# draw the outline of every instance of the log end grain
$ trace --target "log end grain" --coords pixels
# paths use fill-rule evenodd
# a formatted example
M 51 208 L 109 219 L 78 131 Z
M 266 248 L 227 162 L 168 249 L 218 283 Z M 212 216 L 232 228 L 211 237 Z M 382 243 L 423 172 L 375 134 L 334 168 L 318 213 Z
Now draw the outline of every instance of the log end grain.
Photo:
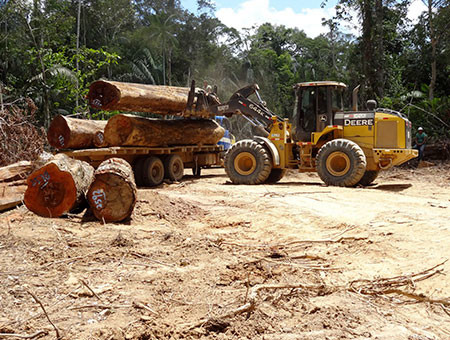
M 47 134 L 47 138 L 50 145 L 56 148 L 61 149 L 65 148 L 69 145 L 71 132 L 66 118 L 61 115 L 57 115 L 52 121 L 49 127 Z
M 77 201 L 77 189 L 74 180 L 69 172 L 60 170 L 57 165 L 53 163 L 49 164 L 33 172 L 27 179 L 27 189 L 24 196 L 24 202 L 28 209 L 38 215 L 46 217 L 58 217 L 72 209 Z
M 137 191 L 132 168 L 124 159 L 113 158 L 103 161 L 95 172 L 95 178 L 89 189 L 87 196 L 88 202 L 93 212 L 97 219 L 107 222 L 117 222 L 122 221 L 130 217 L 135 206 L 137 195 Z
M 121 95 L 120 91 L 113 83 L 99 80 L 94 82 L 90 86 L 88 96 L 88 101 L 90 106 L 94 108 L 99 109 L 107 110 L 114 106 L 120 99 Z
M 93 142 L 96 147 L 106 147 L 107 145 L 106 140 L 105 142 L 104 132 L 101 130 L 97 131 L 96 131 L 93 138 Z

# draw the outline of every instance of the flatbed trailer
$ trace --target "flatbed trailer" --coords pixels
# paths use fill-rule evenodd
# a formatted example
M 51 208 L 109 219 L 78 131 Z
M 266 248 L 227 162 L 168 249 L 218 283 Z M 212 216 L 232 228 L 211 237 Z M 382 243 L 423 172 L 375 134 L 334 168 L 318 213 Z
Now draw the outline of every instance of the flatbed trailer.
M 156 147 L 130 147 L 120 146 L 91 149 L 69 150 L 63 151 L 67 156 L 90 163 L 94 168 L 98 167 L 100 163 L 109 158 L 122 158 L 131 164 L 133 168 L 137 186 L 155 186 L 161 184 L 165 178 L 177 181 L 183 177 L 185 168 L 191 168 L 194 176 L 200 177 L 202 168 L 208 168 L 214 166 L 222 166 L 223 162 L 221 155 L 223 152 L 223 146 L 215 145 L 184 145 L 180 146 Z

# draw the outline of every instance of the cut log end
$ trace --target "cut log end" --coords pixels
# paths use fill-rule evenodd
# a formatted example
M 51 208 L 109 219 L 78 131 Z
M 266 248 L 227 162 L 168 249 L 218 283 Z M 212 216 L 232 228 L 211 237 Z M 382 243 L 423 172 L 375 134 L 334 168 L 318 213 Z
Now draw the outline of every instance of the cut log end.
M 65 148 L 69 145 L 70 141 L 70 129 L 67 122 L 66 118 L 61 115 L 57 115 L 52 121 L 49 127 L 47 134 L 47 138 L 50 145 L 56 148 L 61 149 Z
M 112 107 L 120 100 L 121 94 L 119 89 L 110 82 L 100 81 L 96 81 L 91 84 L 88 95 L 88 99 L 89 103 L 93 108 L 107 110 Z
M 28 177 L 27 182 L 28 186 L 24 196 L 24 201 L 28 209 L 38 215 L 46 217 L 57 217 L 72 209 L 77 201 L 77 189 L 71 174 L 65 171 L 61 171 L 53 162 L 48 164 L 34 172 Z
M 112 158 L 102 163 L 95 172 L 95 178 L 88 191 L 87 198 L 95 217 L 106 222 L 117 222 L 122 221 L 130 217 L 135 205 L 137 191 L 131 166 L 127 162 L 122 159 Z
M 97 147 L 103 147 L 107 146 L 107 144 L 105 140 L 104 133 L 104 132 L 100 130 L 96 132 L 95 132 L 93 140 L 94 145 Z

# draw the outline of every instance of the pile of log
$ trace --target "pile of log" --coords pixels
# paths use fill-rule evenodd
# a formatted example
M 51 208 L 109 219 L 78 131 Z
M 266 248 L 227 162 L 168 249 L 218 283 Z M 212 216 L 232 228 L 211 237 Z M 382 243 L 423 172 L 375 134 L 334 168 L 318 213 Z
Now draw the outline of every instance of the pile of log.
M 65 117 L 60 115 L 55 117 L 51 123 L 47 135 L 49 144 L 58 149 L 80 149 L 113 146 L 144 146 L 148 147 L 182 145 L 215 145 L 223 136 L 225 131 L 216 121 L 204 119 L 183 119 L 167 120 L 155 119 L 125 114 L 118 114 L 106 121 L 87 120 Z
M 111 222 L 121 221 L 131 216 L 136 200 L 136 187 L 131 167 L 125 160 L 114 158 L 104 161 L 96 170 L 86 162 L 70 158 L 64 154 L 58 154 L 53 158 L 28 176 L 26 189 L 24 197 L 24 202 L 28 209 L 40 216 L 47 217 L 59 217 L 65 214 L 79 210 L 88 202 L 95 216 L 100 220 Z
M 117 158 L 106 159 L 96 170 L 91 165 L 84 161 L 72 159 L 61 153 L 41 165 L 28 176 L 27 181 L 22 183 L 26 189 L 24 195 L 20 197 L 30 211 L 45 217 L 57 217 L 78 210 L 88 202 L 95 217 L 105 222 L 123 221 L 131 216 L 136 200 L 136 185 L 132 167 L 125 160 Z M 49 144 L 58 150 L 69 150 L 124 146 L 147 147 L 165 147 L 183 145 L 199 146 L 206 145 L 215 145 L 223 137 L 225 130 L 214 121 L 209 119 L 201 119 L 201 114 L 196 115 L 195 111 L 190 111 L 189 116 L 197 119 L 180 118 L 171 120 L 163 119 L 155 119 L 125 114 L 118 114 L 106 121 L 80 119 L 59 115 L 54 118 L 49 127 L 47 137 Z M 92 83 L 88 96 L 89 104 L 94 108 L 105 110 L 114 110 L 148 112 L 164 115 L 182 116 L 186 109 L 192 102 L 192 95 L 189 99 L 190 89 L 170 86 L 159 86 L 102 81 Z

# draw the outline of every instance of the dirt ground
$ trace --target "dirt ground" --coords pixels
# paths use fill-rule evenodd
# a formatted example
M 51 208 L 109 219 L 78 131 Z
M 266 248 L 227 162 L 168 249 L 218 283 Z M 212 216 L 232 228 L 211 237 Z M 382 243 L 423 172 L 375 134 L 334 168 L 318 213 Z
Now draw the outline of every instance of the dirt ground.
M 15 339 L 14 334 L 42 339 L 57 339 L 56 329 L 62 339 L 140 339 L 265 339 L 269 340 L 314 339 L 401 339 L 409 340 L 450 339 L 450 262 L 445 262 L 450 256 L 450 163 L 423 169 L 394 169 L 381 174 L 373 186 L 362 188 L 325 187 L 315 174 L 289 173 L 279 184 L 238 187 L 230 184 L 222 169 L 204 170 L 201 178 L 185 177 L 182 182 L 139 191 L 138 202 L 131 221 L 123 224 L 100 224 L 87 212 L 58 219 L 48 219 L 37 217 L 22 207 L 0 214 L 0 334 L 0 339 Z

